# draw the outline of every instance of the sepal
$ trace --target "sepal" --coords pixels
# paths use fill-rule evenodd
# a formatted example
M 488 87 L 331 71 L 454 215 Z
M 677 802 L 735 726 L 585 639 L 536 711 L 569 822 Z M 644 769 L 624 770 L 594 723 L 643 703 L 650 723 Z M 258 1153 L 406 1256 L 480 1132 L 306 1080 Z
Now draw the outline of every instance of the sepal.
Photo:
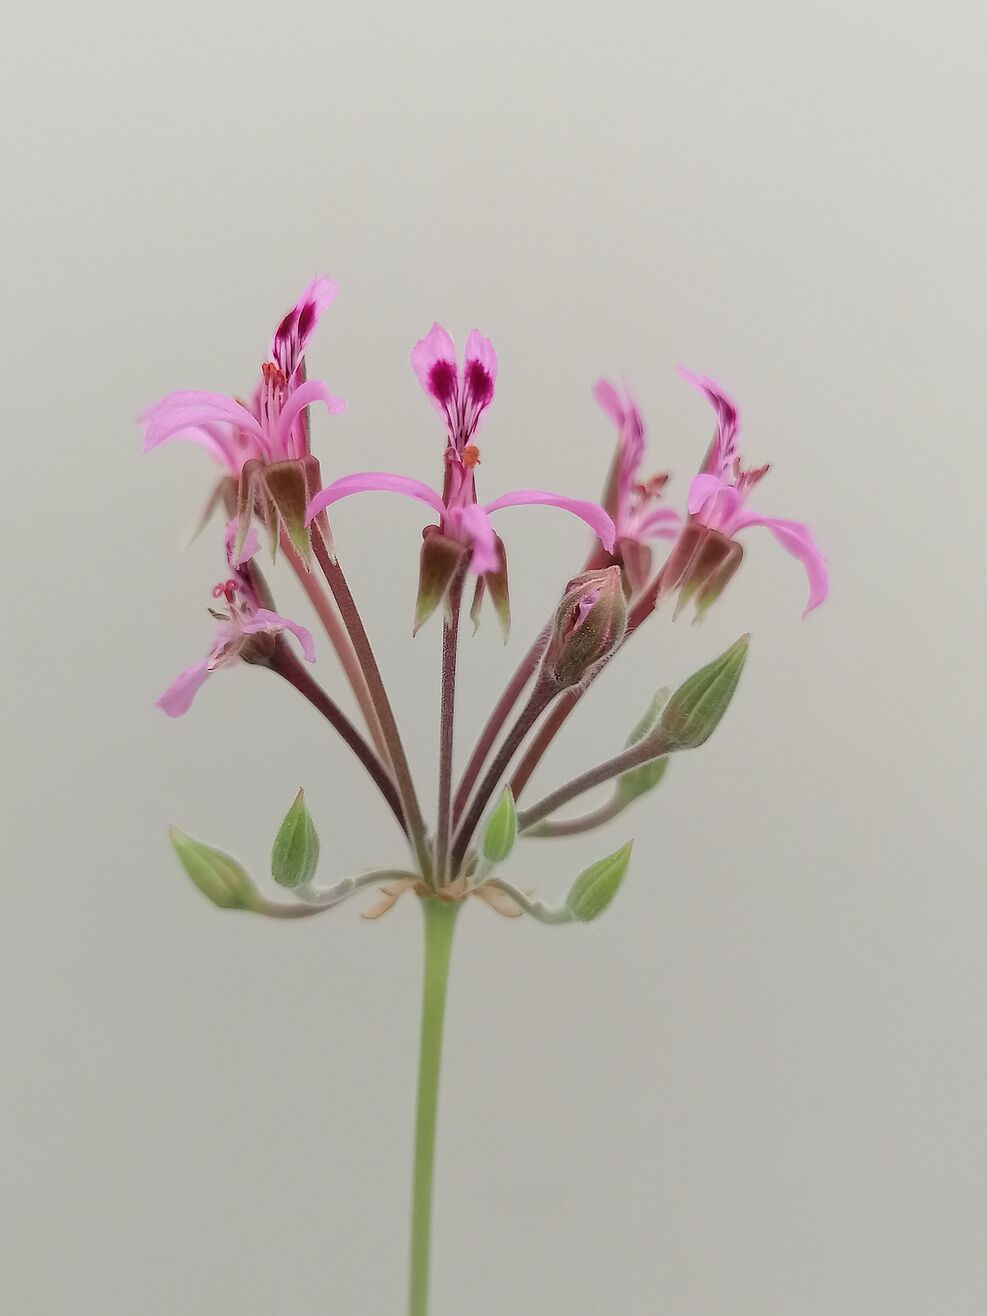
M 424 533 L 420 557 L 419 583 L 413 628 L 415 635 L 446 597 L 452 582 L 467 556 L 468 547 L 444 535 L 436 527 L 428 527 Z

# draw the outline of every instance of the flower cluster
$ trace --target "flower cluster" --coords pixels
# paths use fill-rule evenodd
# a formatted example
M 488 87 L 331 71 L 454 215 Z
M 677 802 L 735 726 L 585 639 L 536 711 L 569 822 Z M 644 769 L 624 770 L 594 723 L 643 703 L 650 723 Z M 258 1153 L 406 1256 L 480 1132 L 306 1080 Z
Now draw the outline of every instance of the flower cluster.
M 141 415 L 146 452 L 174 438 L 199 444 L 219 463 L 222 474 L 210 504 L 226 507 L 223 581 L 213 589 L 215 635 L 206 657 L 177 676 L 157 703 L 169 716 L 183 714 L 210 673 L 241 661 L 273 671 L 307 699 L 349 746 L 377 786 L 409 843 L 411 867 L 387 874 L 385 907 L 406 890 L 449 903 L 477 894 L 499 911 L 561 922 L 595 917 L 616 891 L 629 855 L 577 881 L 564 905 L 552 908 L 511 886 L 497 871 L 517 837 L 569 834 L 606 822 L 660 781 L 667 756 L 706 742 L 730 701 L 747 654 L 747 636 L 680 687 L 663 712 L 657 699 L 625 747 L 529 808 L 517 809 L 517 799 L 563 720 L 666 597 L 677 596 L 676 612 L 689 600 L 703 613 L 722 593 L 742 562 L 741 532 L 762 525 L 806 570 L 809 612 L 825 599 L 829 585 L 825 561 L 808 529 L 800 522 L 762 515 L 747 506 L 769 468 L 742 465 L 738 410 L 723 390 L 706 377 L 680 369 L 681 377 L 703 393 L 715 413 L 715 433 L 680 510 L 670 502 L 668 473 L 644 474 L 647 432 L 632 393 L 601 379 L 593 395 L 616 429 L 616 444 L 600 504 L 565 493 L 523 488 L 481 500 L 478 433 L 495 396 L 499 360 L 489 339 L 472 329 L 460 359 L 451 336 L 437 323 L 411 348 L 411 368 L 444 427 L 436 486 L 406 474 L 364 470 L 324 481 L 312 444 L 312 405 L 336 416 L 346 406 L 323 382 L 308 378 L 305 356 L 320 317 L 338 294 L 333 281 L 316 277 L 281 321 L 270 342 L 250 399 L 198 391 L 173 392 Z M 439 788 L 433 824 L 428 823 L 374 650 L 347 583 L 328 517 L 335 503 L 354 494 L 397 493 L 424 505 L 433 516 L 422 530 L 415 631 L 443 604 L 440 704 Z M 508 553 L 491 519 L 502 507 L 537 505 L 565 510 L 588 526 L 592 540 L 540 636 L 528 647 L 453 790 L 455 699 L 463 591 L 472 579 L 474 621 L 488 592 L 507 640 L 509 629 Z M 288 918 L 329 908 L 378 873 L 320 890 L 310 885 L 319 847 L 294 841 L 315 835 L 300 795 L 273 876 L 292 896 L 290 903 L 244 896 L 246 878 L 237 867 L 236 900 L 229 895 L 230 859 L 182 836 L 181 860 L 206 894 L 222 891 L 225 905 Z M 259 562 L 261 528 L 303 584 L 360 709 L 362 729 L 293 654 L 285 636 L 295 637 L 308 664 L 317 656 L 309 631 L 279 613 Z M 610 805 L 579 818 L 553 819 L 558 808 L 607 780 L 616 791 Z M 304 876 L 292 872 L 290 855 L 306 854 Z

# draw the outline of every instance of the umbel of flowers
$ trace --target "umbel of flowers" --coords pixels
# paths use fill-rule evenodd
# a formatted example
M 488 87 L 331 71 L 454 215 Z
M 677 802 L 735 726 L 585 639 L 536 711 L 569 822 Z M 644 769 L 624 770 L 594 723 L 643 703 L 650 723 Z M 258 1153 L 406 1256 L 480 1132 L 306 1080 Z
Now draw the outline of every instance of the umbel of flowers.
M 517 843 L 592 831 L 658 787 L 671 757 L 709 740 L 734 695 L 749 649 L 746 634 L 673 690 L 658 691 L 623 746 L 535 802 L 521 801 L 528 781 L 563 723 L 633 637 L 667 600 L 673 618 L 687 605 L 702 615 L 737 576 L 745 532 L 761 526 L 803 567 L 809 587 L 806 614 L 824 601 L 829 586 L 825 561 L 804 523 L 762 514 L 755 506 L 768 467 L 742 464 L 739 412 L 724 390 L 702 375 L 679 371 L 712 407 L 715 429 L 680 510 L 668 502 L 668 474 L 646 472 L 646 429 L 632 394 L 601 379 L 593 393 L 617 432 L 600 504 L 562 493 L 524 488 L 481 498 L 481 428 L 495 395 L 499 360 L 490 341 L 474 329 L 467 336 L 461 362 L 450 334 L 437 324 L 411 349 L 411 367 L 440 420 L 434 485 L 404 472 L 336 473 L 326 481 L 312 442 L 312 407 L 337 416 L 346 406 L 325 384 L 307 375 L 305 354 L 322 314 L 338 295 L 331 279 L 315 278 L 278 324 L 248 398 L 194 390 L 172 393 L 142 413 L 145 452 L 178 438 L 202 447 L 221 468 L 205 510 L 225 509 L 220 581 L 211 588 L 212 635 L 204 656 L 176 676 L 157 702 L 170 717 L 185 714 L 210 675 L 240 662 L 275 673 L 308 702 L 360 763 L 408 844 L 408 866 L 319 880 L 319 839 L 300 790 L 274 839 L 270 872 L 280 899 L 264 891 L 232 856 L 172 828 L 172 843 L 189 877 L 216 906 L 282 919 L 310 917 L 332 909 L 365 886 L 378 891 L 364 918 L 382 916 L 404 893 L 415 893 L 425 916 L 425 969 L 415 1147 L 409 1313 L 424 1316 L 428 1303 L 432 1181 L 440 1049 L 452 934 L 458 912 L 469 899 L 480 899 L 499 914 L 554 924 L 588 922 L 610 905 L 629 867 L 630 841 L 577 876 L 559 904 L 520 890 L 500 870 Z M 438 680 L 438 792 L 433 806 L 425 807 L 373 647 L 342 567 L 348 546 L 333 539 L 330 511 L 342 498 L 386 493 L 413 499 L 427 510 L 419 551 L 419 587 L 410 618 L 415 631 L 441 610 L 442 643 Z M 539 634 L 528 643 L 458 776 L 454 751 L 461 619 L 467 589 L 474 624 L 488 595 L 506 643 L 510 633 L 509 554 L 495 526 L 498 510 L 519 504 L 558 509 L 584 522 L 590 540 Z M 260 560 L 262 537 L 299 580 L 356 705 L 347 713 L 333 666 L 323 683 L 311 672 L 319 651 L 309 629 L 280 613 Z M 609 783 L 611 795 L 603 805 L 583 813 L 562 812 L 591 789 Z

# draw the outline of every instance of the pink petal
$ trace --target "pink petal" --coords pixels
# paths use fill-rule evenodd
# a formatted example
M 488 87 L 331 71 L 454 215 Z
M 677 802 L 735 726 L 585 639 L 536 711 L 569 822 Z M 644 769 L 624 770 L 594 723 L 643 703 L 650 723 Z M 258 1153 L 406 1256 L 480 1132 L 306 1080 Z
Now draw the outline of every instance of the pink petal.
M 471 570 L 475 575 L 480 576 L 498 570 L 499 564 L 496 548 L 496 538 L 486 511 L 475 503 L 463 507 L 458 514 L 459 523 L 472 544 Z
M 641 518 L 638 528 L 638 537 L 643 539 L 649 537 L 671 539 L 677 539 L 679 532 L 682 516 L 672 508 L 658 508 Z
M 442 515 L 446 510 L 440 496 L 426 484 L 411 478 L 382 472 L 364 472 L 344 477 L 335 481 L 315 495 L 309 505 L 306 515 L 306 524 L 310 524 L 313 519 L 326 508 L 341 499 L 357 493 L 380 491 L 398 493 L 425 503 Z
M 145 429 L 144 451 L 148 452 L 167 440 L 187 431 L 210 424 L 231 424 L 247 433 L 256 440 L 265 453 L 268 449 L 267 438 L 254 416 L 240 403 L 227 396 L 196 391 L 175 392 L 148 408 L 139 418 Z
M 804 524 L 784 519 L 762 517 L 750 512 L 742 512 L 734 523 L 735 532 L 751 526 L 763 526 L 769 529 L 779 544 L 788 552 L 802 562 L 809 582 L 809 598 L 803 617 L 824 601 L 829 593 L 828 572 L 824 558 L 808 528 Z
M 182 716 L 190 707 L 198 690 L 210 675 L 209 660 L 203 660 L 186 669 L 174 680 L 156 702 L 155 706 L 160 708 L 170 717 Z
M 491 341 L 473 328 L 467 338 L 464 355 L 463 377 L 466 393 L 478 408 L 486 407 L 492 401 L 498 369 L 498 360 Z
M 277 632 L 287 631 L 296 637 L 308 662 L 315 662 L 316 658 L 314 643 L 311 634 L 307 629 L 287 618 L 268 609 L 258 608 L 247 622 L 242 625 L 243 634 L 252 634 L 264 631 Z
M 551 506 L 565 510 L 580 518 L 590 526 L 608 552 L 613 550 L 616 532 L 613 520 L 601 507 L 594 503 L 541 491 L 524 489 L 508 493 L 485 505 L 485 512 L 491 513 L 504 507 L 533 504 Z
M 458 389 L 456 349 L 451 337 L 436 321 L 426 336 L 417 342 L 411 351 L 411 365 L 422 387 L 438 411 L 444 416 Z
M 303 456 L 301 452 L 293 452 L 290 445 L 291 427 L 302 410 L 313 402 L 322 401 L 330 414 L 338 414 L 346 410 L 346 402 L 332 394 L 325 384 L 316 380 L 310 380 L 301 384 L 290 393 L 285 402 L 278 420 L 276 441 L 278 449 L 293 456 Z
M 593 386 L 592 393 L 593 397 L 610 418 L 619 430 L 623 429 L 625 417 L 624 405 L 616 388 L 608 381 L 602 378 Z
M 709 378 L 680 366 L 676 369 L 679 377 L 704 394 L 717 416 L 717 433 L 708 453 L 703 468 L 705 472 L 720 476 L 724 475 L 737 452 L 737 440 L 740 428 L 740 419 L 737 407 L 721 387 Z
M 249 527 L 238 559 L 234 561 L 232 556 L 238 530 L 238 521 L 235 517 L 227 522 L 224 540 L 227 559 L 231 568 L 235 569 L 256 556 L 260 549 L 260 543 L 258 534 L 255 528 Z
M 734 487 L 712 475 L 701 474 L 694 477 L 690 483 L 687 506 L 690 514 L 696 517 L 701 524 L 729 535 L 733 524 L 743 505 L 743 497 Z

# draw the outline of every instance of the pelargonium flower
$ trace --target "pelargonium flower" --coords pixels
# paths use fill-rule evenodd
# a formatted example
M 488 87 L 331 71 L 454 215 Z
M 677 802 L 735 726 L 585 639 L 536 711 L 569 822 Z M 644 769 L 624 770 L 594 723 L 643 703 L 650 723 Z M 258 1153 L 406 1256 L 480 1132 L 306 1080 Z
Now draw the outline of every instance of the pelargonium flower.
M 485 585 L 489 587 L 505 631 L 508 623 L 506 554 L 490 522 L 491 513 L 509 506 L 538 504 L 565 509 L 588 524 L 609 552 L 614 548 L 615 529 L 611 517 L 595 503 L 539 490 L 518 489 L 482 505 L 476 501 L 474 472 L 480 456 L 473 439 L 481 414 L 492 401 L 498 361 L 491 343 L 474 329 L 468 337 L 463 370 L 459 371 L 454 344 L 446 331 L 436 324 L 411 352 L 412 366 L 427 395 L 446 420 L 445 478 L 442 495 L 420 480 L 384 472 L 361 472 L 335 481 L 310 500 L 305 523 L 309 524 L 331 504 L 353 494 L 371 491 L 394 492 L 427 504 L 438 514 L 438 526 L 426 527 L 422 552 L 422 576 L 416 620 L 416 630 L 440 602 L 468 554 L 469 568 L 478 581 L 473 609 L 474 617 Z
M 594 398 L 615 424 L 618 432 L 617 447 L 604 498 L 604 505 L 613 518 L 616 528 L 616 554 L 624 568 L 633 591 L 642 589 L 651 575 L 652 553 L 649 541 L 656 539 L 676 540 L 682 519 L 676 510 L 658 505 L 669 476 L 664 472 L 642 480 L 639 475 L 645 452 L 645 433 L 643 421 L 635 401 L 625 385 L 622 395 L 610 381 L 601 378 L 593 388 Z
M 189 709 L 198 690 L 213 672 L 241 661 L 263 662 L 266 636 L 268 647 L 281 633 L 288 632 L 296 637 L 307 661 L 315 662 L 314 644 L 310 632 L 298 624 L 262 606 L 243 564 L 259 550 L 256 532 L 250 532 L 238 567 L 232 561 L 237 522 L 231 521 L 227 526 L 226 540 L 230 577 L 213 588 L 214 599 L 225 601 L 226 610 L 208 609 L 218 623 L 215 638 L 206 658 L 183 670 L 155 702 L 170 717 L 180 716 Z
M 345 410 L 346 404 L 319 381 L 305 379 L 304 353 L 322 312 L 338 295 L 337 285 L 326 277 L 314 278 L 275 330 L 251 404 L 226 395 L 190 390 L 173 393 L 146 409 L 139 418 L 144 430 L 145 453 L 174 438 L 196 443 L 216 458 L 237 483 L 238 528 L 236 561 L 241 553 L 253 511 L 258 511 L 269 527 L 275 544 L 280 524 L 284 525 L 302 556 L 307 559 L 309 546 L 301 521 L 301 509 L 320 480 L 310 468 L 308 407 L 320 401 L 331 415 Z M 223 491 L 222 484 L 210 500 L 209 511 Z
M 700 582 L 700 607 L 703 603 L 703 594 L 718 593 L 739 563 L 742 550 L 734 541 L 739 531 L 754 526 L 765 526 L 785 550 L 800 560 L 808 577 L 809 595 L 804 616 L 824 601 L 828 593 L 828 573 L 825 560 L 808 528 L 800 522 L 766 516 L 747 510 L 745 501 L 767 473 L 769 467 L 745 468 L 741 466 L 738 443 L 740 430 L 739 411 L 722 389 L 706 377 L 679 367 L 679 376 L 704 394 L 716 413 L 716 431 L 700 472 L 691 480 L 688 501 L 691 525 L 705 528 L 728 546 L 710 574 L 705 568 L 698 573 L 706 576 L 705 583 Z M 688 574 L 694 577 L 698 552 L 693 545 L 688 565 L 677 548 L 673 556 L 679 558 L 678 580 L 683 581 Z M 710 543 L 704 543 L 700 555 L 710 559 Z M 671 578 L 667 583 L 673 587 L 676 581 Z
M 303 456 L 309 451 L 304 411 L 311 403 L 321 401 L 333 415 L 345 409 L 345 403 L 318 381 L 305 381 L 303 355 L 323 310 L 335 300 L 339 289 L 329 278 L 313 278 L 295 305 L 282 320 L 271 341 L 250 406 L 239 399 L 225 395 L 194 390 L 176 391 L 146 409 L 139 418 L 144 428 L 144 452 L 151 451 L 172 438 L 197 443 L 223 464 L 231 475 L 238 476 L 247 460 L 254 459 L 269 463 Z

